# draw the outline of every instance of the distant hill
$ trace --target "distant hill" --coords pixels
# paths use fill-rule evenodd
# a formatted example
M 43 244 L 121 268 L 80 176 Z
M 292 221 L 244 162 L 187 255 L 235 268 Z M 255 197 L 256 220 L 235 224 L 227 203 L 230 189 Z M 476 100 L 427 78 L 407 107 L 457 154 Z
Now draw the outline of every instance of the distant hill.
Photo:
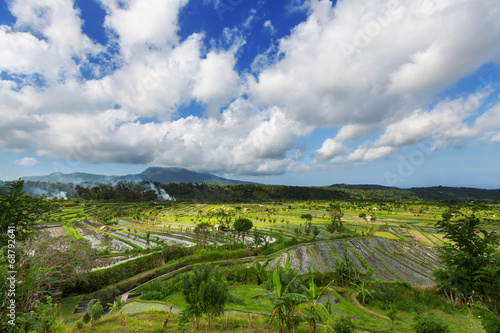
M 150 167 L 138 174 L 120 175 L 112 176 L 84 173 L 75 173 L 65 174 L 58 172 L 43 176 L 22 177 L 27 183 L 25 184 L 32 194 L 46 194 L 50 196 L 62 196 L 62 192 L 73 195 L 76 190 L 65 185 L 70 184 L 88 187 L 99 185 L 115 185 L 120 182 L 134 183 L 149 182 L 156 182 L 161 183 L 167 192 L 177 198 L 195 198 L 201 189 L 193 184 L 203 184 L 223 186 L 232 185 L 222 191 L 217 187 L 212 188 L 206 187 L 202 189 L 206 192 L 215 191 L 211 196 L 226 200 L 240 201 L 251 200 L 280 200 L 284 199 L 311 200 L 350 200 L 385 201 L 408 200 L 412 201 L 425 200 L 484 200 L 500 202 L 500 189 L 489 190 L 476 188 L 435 186 L 431 187 L 418 187 L 406 189 L 379 185 L 362 184 L 356 185 L 336 184 L 325 187 L 318 187 L 271 185 L 267 185 L 228 179 L 209 173 L 201 173 L 188 170 L 184 168 L 170 168 Z
M 163 184 L 176 183 L 200 183 L 222 185 L 252 184 L 252 183 L 235 180 L 227 179 L 208 173 L 200 173 L 181 168 L 167 168 L 151 167 L 139 174 L 135 174 L 116 176 L 99 175 L 86 173 L 76 173 L 64 174 L 60 172 L 56 172 L 45 176 L 39 176 L 21 177 L 26 181 L 67 184 L 71 183 L 76 184 L 88 183 L 95 184 L 112 184 L 120 182 L 140 182 L 144 181 L 159 182 Z
M 100 175 L 85 173 L 76 173 L 64 174 L 60 172 L 56 172 L 45 176 L 39 176 L 21 177 L 26 181 L 35 181 L 51 183 L 71 183 L 75 184 L 86 183 L 98 183 L 105 184 L 118 182 L 123 181 L 127 182 L 131 182 L 150 181 L 147 177 L 140 175 L 108 176 L 104 175 Z
M 331 188 L 342 190 L 351 194 L 363 194 L 368 197 L 382 197 L 393 198 L 397 196 L 402 199 L 419 200 L 489 200 L 500 201 L 500 189 L 489 190 L 485 189 L 462 187 L 447 187 L 443 186 L 427 187 L 418 187 L 406 189 L 402 189 L 395 187 L 391 187 L 379 185 L 358 185 L 337 184 L 329 186 Z
M 181 168 L 171 168 L 150 167 L 140 174 L 141 175 L 153 181 L 157 181 L 163 184 L 174 183 L 200 183 L 222 185 L 253 184 L 249 182 L 227 179 L 208 173 L 200 173 Z
M 462 187 L 455 187 L 435 186 L 437 187 L 432 187 L 412 188 L 408 190 L 412 192 L 420 198 L 424 200 L 444 200 L 448 199 L 467 200 L 481 199 L 482 200 L 493 200 L 497 201 L 500 200 L 500 189 L 495 189 L 491 190 L 474 188 Z
M 390 187 L 381 185 L 361 184 L 356 184 L 352 185 L 346 184 L 333 184 L 335 185 L 331 185 L 328 187 L 341 188 L 351 189 L 370 190 L 402 190 L 396 187 Z

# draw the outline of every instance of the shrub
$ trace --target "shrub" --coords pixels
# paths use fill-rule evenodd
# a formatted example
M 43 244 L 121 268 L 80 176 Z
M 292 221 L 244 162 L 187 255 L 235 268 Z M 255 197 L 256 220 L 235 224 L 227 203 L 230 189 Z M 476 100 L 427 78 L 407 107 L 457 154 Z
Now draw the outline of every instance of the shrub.
M 82 320 L 79 320 L 75 321 L 75 324 L 78 329 L 79 329 L 83 328 L 84 324 Z
M 483 311 L 481 317 L 481 323 L 486 333 L 500 333 L 500 317 L 488 311 Z
M 16 326 L 19 332 L 47 332 L 57 324 L 57 304 L 53 304 L 50 295 L 44 303 L 37 301 L 35 305 L 35 311 L 31 311 L 23 314 L 17 318 Z
M 257 271 L 255 267 L 248 267 L 250 268 L 242 267 L 233 267 L 227 268 L 223 271 L 224 278 L 229 282 L 234 282 L 244 284 L 258 284 L 258 275 Z
M 446 333 L 450 332 L 449 327 L 442 322 L 442 321 L 427 314 L 416 314 L 414 318 L 414 322 L 412 326 L 415 329 L 416 333 Z
M 340 316 L 340 317 L 336 319 L 334 325 L 333 324 L 333 329 L 335 333 L 349 333 L 354 332 L 355 328 L 354 322 L 353 321 L 350 317 L 346 316 Z
M 146 300 L 163 300 L 165 297 L 162 292 L 158 291 L 151 291 L 144 293 L 141 297 L 141 299 Z
M 401 299 L 401 297 L 403 290 L 398 285 L 389 283 L 379 282 L 372 284 L 373 290 L 371 290 L 371 294 L 373 299 L 380 302 L 385 303 L 393 303 Z
M 95 322 L 101 319 L 103 312 L 103 308 L 100 302 L 95 300 L 92 300 L 88 305 L 88 311 L 92 326 L 93 329 L 94 327 Z

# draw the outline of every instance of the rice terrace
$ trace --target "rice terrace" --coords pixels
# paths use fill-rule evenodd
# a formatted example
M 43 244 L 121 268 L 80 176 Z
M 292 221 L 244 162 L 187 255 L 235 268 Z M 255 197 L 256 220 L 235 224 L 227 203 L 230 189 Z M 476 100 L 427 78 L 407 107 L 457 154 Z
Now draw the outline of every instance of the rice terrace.
M 153 184 L 144 182 L 135 184 L 99 185 L 92 188 L 75 187 L 70 198 L 49 200 L 33 229 L 29 244 L 20 245 L 20 250 L 31 254 L 19 265 L 33 265 L 36 259 L 46 271 L 45 278 L 33 283 L 38 295 L 52 296 L 45 304 L 47 315 L 54 307 L 52 330 L 60 332 L 161 331 L 240 331 L 244 332 L 277 331 L 324 331 L 343 332 L 342 327 L 360 332 L 413 332 L 419 320 L 439 324 L 453 332 L 484 332 L 484 320 L 479 305 L 496 307 L 495 290 L 489 290 L 468 299 L 448 281 L 445 272 L 450 269 L 443 260 L 443 248 L 458 241 L 445 233 L 446 224 L 460 226 L 478 218 L 485 233 L 479 239 L 490 240 L 493 258 L 498 255 L 497 233 L 499 229 L 500 205 L 491 200 L 423 200 L 411 191 L 390 188 L 338 185 L 326 188 L 299 188 L 267 185 Z M 425 194 L 429 197 L 461 189 L 429 188 Z M 208 287 L 214 300 L 198 294 L 210 280 L 214 285 Z M 4 184 L 3 195 L 10 189 L 24 184 L 18 182 Z M 40 296 L 32 295 L 37 311 L 43 308 Z M 197 284 L 195 296 L 189 294 L 189 280 Z M 26 188 L 45 185 L 39 182 L 26 182 Z M 289 197 L 318 197 L 310 200 L 294 200 Z M 125 192 L 132 196 L 129 202 L 121 199 Z M 201 301 L 210 304 L 205 308 L 196 308 Z M 25 276 L 36 273 L 28 268 Z M 192 297 L 200 297 L 193 305 Z
M 0 333 L 158 333 L 162 332 L 293 333 L 500 333 L 500 0 L 0 0 Z

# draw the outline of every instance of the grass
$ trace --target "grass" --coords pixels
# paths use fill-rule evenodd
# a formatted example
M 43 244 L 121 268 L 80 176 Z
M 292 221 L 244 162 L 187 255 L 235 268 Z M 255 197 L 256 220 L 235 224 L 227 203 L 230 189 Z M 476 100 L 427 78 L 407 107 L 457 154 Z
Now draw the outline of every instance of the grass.
M 124 313 L 131 314 L 141 313 L 146 312 L 156 312 L 154 311 L 168 313 L 170 306 L 160 301 L 137 301 L 133 300 L 133 301 L 128 302 L 124 305 L 122 309 Z
M 397 236 L 390 232 L 384 231 L 376 231 L 374 234 L 375 236 L 384 238 L 396 240 L 400 240 L 400 237 Z
M 67 220 L 63 220 L 62 222 L 62 226 L 67 233 L 67 236 L 73 237 L 77 239 L 81 239 L 82 237 L 82 236 L 78 230 L 73 224 L 72 221 Z
M 60 319 L 64 319 L 66 321 L 72 321 L 77 320 L 82 317 L 82 314 L 74 313 L 73 312 L 79 302 L 83 299 L 83 298 L 82 294 L 78 296 L 62 298 L 59 302 L 60 306 Z
M 106 316 L 96 323 L 94 328 L 91 328 L 90 323 L 84 325 L 84 327 L 77 330 L 75 325 L 66 328 L 65 333 L 68 332 L 98 332 L 108 333 L 115 332 L 123 333 L 142 332 L 164 332 L 162 325 L 165 318 L 165 313 L 158 312 L 148 312 L 132 315 L 128 315 L 124 327 L 120 323 L 120 314 Z M 177 319 L 174 314 L 169 322 L 171 324 L 167 326 L 167 331 L 173 331 L 177 329 Z
M 228 308 L 236 310 L 241 310 L 246 312 L 265 313 L 271 313 L 272 309 L 271 303 L 269 300 L 261 299 L 252 299 L 252 297 L 263 294 L 267 293 L 267 290 L 263 286 L 253 285 L 242 285 L 238 286 L 231 286 L 229 289 L 233 299 L 232 302 L 228 303 L 227 306 Z

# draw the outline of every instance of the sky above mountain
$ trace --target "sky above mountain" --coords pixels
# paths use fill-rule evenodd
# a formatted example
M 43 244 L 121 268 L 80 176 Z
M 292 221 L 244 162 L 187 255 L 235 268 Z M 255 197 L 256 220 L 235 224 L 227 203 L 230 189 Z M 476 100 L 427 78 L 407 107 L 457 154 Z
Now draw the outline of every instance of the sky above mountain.
M 335 183 L 372 183 L 402 187 L 436 185 L 500 187 L 500 3 L 496 0 L 368 0 L 278 0 L 0 0 L 0 180 L 60 171 L 111 174 L 139 173 L 148 166 L 175 166 L 241 180 L 292 185 L 323 185 Z

